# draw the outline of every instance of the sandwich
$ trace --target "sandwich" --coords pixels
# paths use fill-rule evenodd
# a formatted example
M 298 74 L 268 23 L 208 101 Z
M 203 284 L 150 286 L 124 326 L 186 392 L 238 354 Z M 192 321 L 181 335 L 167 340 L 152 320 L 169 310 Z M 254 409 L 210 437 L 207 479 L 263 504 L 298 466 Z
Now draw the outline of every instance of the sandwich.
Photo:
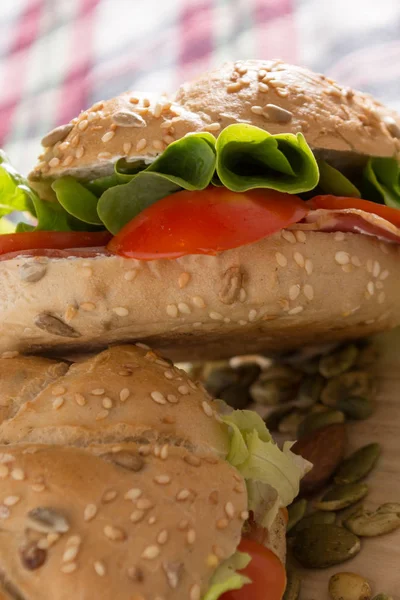
M 0 165 L 2 228 L 6 233 L 0 237 L 0 351 L 5 352 L 92 352 L 119 342 L 144 341 L 176 360 L 211 358 L 254 352 L 287 350 L 322 340 L 332 342 L 368 335 L 400 324 L 399 253 L 400 229 L 400 188 L 399 184 L 400 116 L 365 94 L 341 86 L 330 78 L 278 61 L 252 60 L 226 64 L 181 87 L 171 97 L 129 92 L 96 104 L 65 125 L 59 126 L 43 138 L 44 151 L 27 179 L 17 174 L 3 154 Z M 17 210 L 27 215 L 12 234 L 7 213 Z
M 291 452 L 289 443 L 279 450 L 259 416 L 250 411 L 234 411 L 209 397 L 205 390 L 165 359 L 142 345 L 117 345 L 76 364 L 32 355 L 0 359 L 1 388 L 0 393 L 0 600 L 66 600 L 75 597 L 84 600 L 134 600 L 281 600 L 286 584 L 285 564 L 285 508 L 298 493 L 300 477 L 310 468 L 309 463 Z

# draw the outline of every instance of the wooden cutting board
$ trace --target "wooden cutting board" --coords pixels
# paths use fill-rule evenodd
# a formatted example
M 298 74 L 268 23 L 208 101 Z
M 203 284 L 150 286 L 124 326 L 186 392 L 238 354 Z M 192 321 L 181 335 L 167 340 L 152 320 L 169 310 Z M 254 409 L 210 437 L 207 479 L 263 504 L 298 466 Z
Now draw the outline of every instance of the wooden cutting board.
M 373 509 L 386 502 L 400 502 L 400 330 L 377 336 L 375 342 L 382 352 L 376 367 L 379 385 L 376 413 L 368 420 L 349 424 L 349 452 L 371 442 L 378 442 L 382 445 L 383 451 L 379 463 L 368 479 L 371 491 L 365 501 L 365 507 Z M 400 529 L 390 534 L 373 538 L 363 538 L 361 552 L 352 560 L 332 568 L 315 571 L 304 570 L 300 600 L 329 600 L 328 582 L 331 575 L 340 571 L 351 571 L 364 576 L 370 581 L 374 595 L 383 592 L 393 596 L 394 600 L 400 600 Z

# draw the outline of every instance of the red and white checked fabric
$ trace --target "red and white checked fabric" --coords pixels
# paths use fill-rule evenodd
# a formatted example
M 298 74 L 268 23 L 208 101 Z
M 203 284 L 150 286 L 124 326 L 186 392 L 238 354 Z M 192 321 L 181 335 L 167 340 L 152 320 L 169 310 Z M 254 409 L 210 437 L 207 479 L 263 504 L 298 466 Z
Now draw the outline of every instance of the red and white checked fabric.
M 95 101 L 113 96 L 126 89 L 172 91 L 180 82 L 228 59 L 280 57 L 288 61 L 302 63 L 335 76 L 344 83 L 366 89 L 396 107 L 400 107 L 400 4 L 398 0 L 381 0 L 373 3 L 362 0 L 226 0 L 3 0 L 0 5 L 0 147 L 4 147 L 17 167 L 26 173 L 40 150 L 40 139 L 50 129 L 69 120 Z

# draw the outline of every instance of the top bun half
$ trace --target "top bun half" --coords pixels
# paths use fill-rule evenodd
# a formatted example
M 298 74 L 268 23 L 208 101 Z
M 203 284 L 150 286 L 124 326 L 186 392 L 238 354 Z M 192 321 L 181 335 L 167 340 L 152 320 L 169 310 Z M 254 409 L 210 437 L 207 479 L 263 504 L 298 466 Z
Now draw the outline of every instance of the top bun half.
M 39 162 L 30 175 L 31 181 L 52 180 L 68 174 L 84 180 L 111 174 L 114 163 L 122 157 L 132 162 L 138 159 L 152 161 L 172 142 L 190 133 L 207 131 L 216 136 L 231 123 L 245 123 L 254 125 L 271 133 L 303 133 L 309 145 L 319 154 L 337 162 L 362 161 L 364 156 L 400 157 L 400 118 L 396 112 L 384 106 L 366 94 L 343 87 L 330 78 L 277 60 L 249 60 L 234 63 L 229 62 L 191 82 L 182 85 L 175 94 L 168 97 L 129 92 L 107 101 L 97 103 L 67 124 L 56 128 L 42 139 L 44 150 Z

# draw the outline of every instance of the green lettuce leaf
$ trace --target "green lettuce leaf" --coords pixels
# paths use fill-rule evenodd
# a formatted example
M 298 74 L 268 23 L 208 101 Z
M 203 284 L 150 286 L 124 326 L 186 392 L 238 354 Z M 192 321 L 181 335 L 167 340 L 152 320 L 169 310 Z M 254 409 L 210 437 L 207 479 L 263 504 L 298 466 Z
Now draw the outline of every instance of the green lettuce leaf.
M 395 158 L 377 158 L 371 157 L 368 161 L 363 173 L 364 180 L 366 184 L 365 189 L 365 195 L 370 197 L 366 199 L 371 199 L 385 204 L 390 207 L 400 209 L 400 166 Z
M 318 164 L 320 175 L 318 186 L 324 194 L 330 194 L 340 196 L 360 198 L 361 194 L 357 188 L 346 176 L 323 160 L 318 160 Z
M 97 207 L 98 199 L 95 194 L 85 187 L 71 176 L 66 176 L 58 179 L 53 182 L 51 187 L 55 191 L 59 204 L 71 215 L 77 219 L 86 223 L 94 225 L 102 225 L 102 222 L 97 213 Z
M 259 415 L 252 411 L 235 411 L 228 415 L 222 415 L 222 419 L 230 428 L 231 440 L 227 459 L 242 475 L 246 481 L 249 497 L 249 507 L 254 512 L 257 522 L 264 527 L 269 527 L 273 521 L 280 507 L 289 505 L 299 493 L 300 478 L 313 467 L 309 462 L 291 452 L 291 444 L 285 443 L 282 450 L 273 441 L 265 424 Z
M 209 589 L 203 598 L 203 600 L 218 600 L 222 594 L 228 591 L 240 589 L 245 585 L 251 583 L 251 580 L 247 577 L 237 572 L 243 569 L 249 564 L 251 558 L 248 554 L 237 552 L 235 554 L 217 568 L 211 580 Z
M 33 213 L 33 199 L 37 197 L 35 193 L 30 187 L 26 179 L 21 176 L 11 165 L 6 154 L 0 149 L 0 218 L 15 211 L 25 211 Z
M 252 125 L 234 124 L 225 128 L 218 137 L 216 142 L 217 160 L 217 175 L 224 186 L 233 191 L 244 191 L 256 188 L 267 188 L 294 194 L 311 190 L 317 185 L 319 177 L 318 165 L 313 154 L 301 133 L 272 135 L 261 129 Z
M 166 196 L 183 189 L 190 190 L 203 190 L 210 184 L 215 171 L 215 138 L 209 133 L 191 134 L 170 144 L 164 152 L 152 163 L 145 169 L 131 174 L 122 171 L 120 162 L 116 163 L 116 171 L 118 179 L 127 182 L 112 187 L 105 191 L 100 198 L 97 208 L 99 217 L 109 231 L 115 234 L 119 232 L 121 228 L 147 207 Z

